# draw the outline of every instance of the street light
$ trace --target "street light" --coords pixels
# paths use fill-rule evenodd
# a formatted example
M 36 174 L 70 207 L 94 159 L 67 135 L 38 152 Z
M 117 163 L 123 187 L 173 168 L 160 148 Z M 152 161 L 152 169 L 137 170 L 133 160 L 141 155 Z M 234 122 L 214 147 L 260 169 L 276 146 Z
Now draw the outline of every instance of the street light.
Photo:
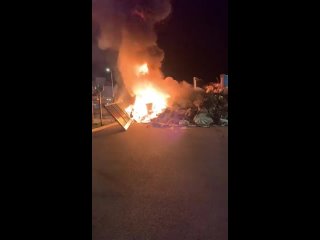
M 113 76 L 112 72 L 110 68 L 106 68 L 106 72 L 110 72 L 111 76 L 112 90 L 112 103 L 114 99 L 114 87 L 113 80 Z

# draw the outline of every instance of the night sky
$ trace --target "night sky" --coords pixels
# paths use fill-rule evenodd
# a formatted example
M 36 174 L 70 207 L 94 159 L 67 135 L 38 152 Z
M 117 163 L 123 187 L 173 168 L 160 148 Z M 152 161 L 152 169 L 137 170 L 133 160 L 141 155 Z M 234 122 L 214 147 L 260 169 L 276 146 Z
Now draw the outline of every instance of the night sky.
M 207 82 L 212 81 L 221 73 L 228 73 L 228 4 L 227 0 L 199 0 L 195 1 L 181 0 L 172 0 L 173 11 L 169 18 L 163 23 L 157 26 L 158 40 L 158 45 L 165 51 L 165 57 L 162 70 L 166 76 L 171 76 L 178 80 L 184 80 L 191 82 L 193 76 L 197 76 Z
M 171 0 L 172 6 L 172 11 L 169 17 L 162 22 L 156 25 L 156 32 L 158 36 L 158 44 L 160 48 L 164 50 L 165 56 L 162 69 L 165 77 L 170 76 L 179 81 L 184 80 L 191 83 L 194 76 L 202 79 L 206 82 L 215 81 L 219 74 L 228 72 L 228 0 Z M 116 52 L 112 50 L 103 51 L 99 50 L 96 52 L 101 56 L 93 60 L 92 69 L 93 79 L 97 76 L 105 77 L 105 67 L 109 66 L 114 69 L 116 68 Z

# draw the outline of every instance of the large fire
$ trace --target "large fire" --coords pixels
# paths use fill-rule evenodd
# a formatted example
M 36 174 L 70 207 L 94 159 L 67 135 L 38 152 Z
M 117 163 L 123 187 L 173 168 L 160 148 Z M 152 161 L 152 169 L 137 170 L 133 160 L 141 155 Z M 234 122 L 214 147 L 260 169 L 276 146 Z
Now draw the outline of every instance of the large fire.
M 151 119 L 155 118 L 166 109 L 167 105 L 167 100 L 169 97 L 169 95 L 157 90 L 154 86 L 148 83 L 141 86 L 137 86 L 134 90 L 135 97 L 135 101 L 133 105 L 128 106 L 125 110 L 132 118 L 138 122 L 144 122 L 142 123 L 150 122 Z M 139 78 L 143 75 L 147 75 L 149 71 L 147 63 L 137 67 L 137 74 Z

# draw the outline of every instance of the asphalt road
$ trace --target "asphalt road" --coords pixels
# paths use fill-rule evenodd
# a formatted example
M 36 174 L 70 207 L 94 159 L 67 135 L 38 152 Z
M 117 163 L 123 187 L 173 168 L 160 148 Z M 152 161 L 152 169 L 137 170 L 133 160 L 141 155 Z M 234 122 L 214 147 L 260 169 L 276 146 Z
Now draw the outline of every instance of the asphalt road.
M 146 240 L 181 240 L 224 240 L 228 239 L 228 178 L 227 174 L 228 162 L 228 127 L 181 129 L 177 130 L 148 127 L 140 124 L 134 124 L 125 133 L 120 127 L 116 127 L 92 134 L 93 150 L 93 182 L 92 205 L 93 240 L 125 240 L 129 239 Z

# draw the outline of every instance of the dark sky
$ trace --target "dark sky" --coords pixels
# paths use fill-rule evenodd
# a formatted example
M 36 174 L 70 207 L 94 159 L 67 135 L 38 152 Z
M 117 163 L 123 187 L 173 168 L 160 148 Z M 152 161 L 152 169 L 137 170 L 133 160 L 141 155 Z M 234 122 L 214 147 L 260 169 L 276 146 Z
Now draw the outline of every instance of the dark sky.
M 160 48 L 164 50 L 165 56 L 162 69 L 165 76 L 170 76 L 177 80 L 184 80 L 191 83 L 194 76 L 201 78 L 206 82 L 214 81 L 219 74 L 228 72 L 228 4 L 227 0 L 171 0 L 172 6 L 172 12 L 168 18 L 156 26 L 156 30 L 158 37 L 158 44 Z M 105 65 L 115 69 L 116 59 L 117 52 L 111 50 L 105 51 L 97 50 L 98 55 L 96 54 L 93 60 L 93 79 L 97 76 L 105 77 Z
M 228 0 L 172 0 L 172 4 L 173 10 L 171 16 L 163 23 L 157 26 L 158 39 L 158 43 L 165 53 L 165 57 L 162 70 L 166 76 L 171 76 L 178 80 L 184 80 L 191 82 L 193 76 L 197 76 L 207 81 L 214 81 L 217 76 L 221 73 L 228 73 Z

